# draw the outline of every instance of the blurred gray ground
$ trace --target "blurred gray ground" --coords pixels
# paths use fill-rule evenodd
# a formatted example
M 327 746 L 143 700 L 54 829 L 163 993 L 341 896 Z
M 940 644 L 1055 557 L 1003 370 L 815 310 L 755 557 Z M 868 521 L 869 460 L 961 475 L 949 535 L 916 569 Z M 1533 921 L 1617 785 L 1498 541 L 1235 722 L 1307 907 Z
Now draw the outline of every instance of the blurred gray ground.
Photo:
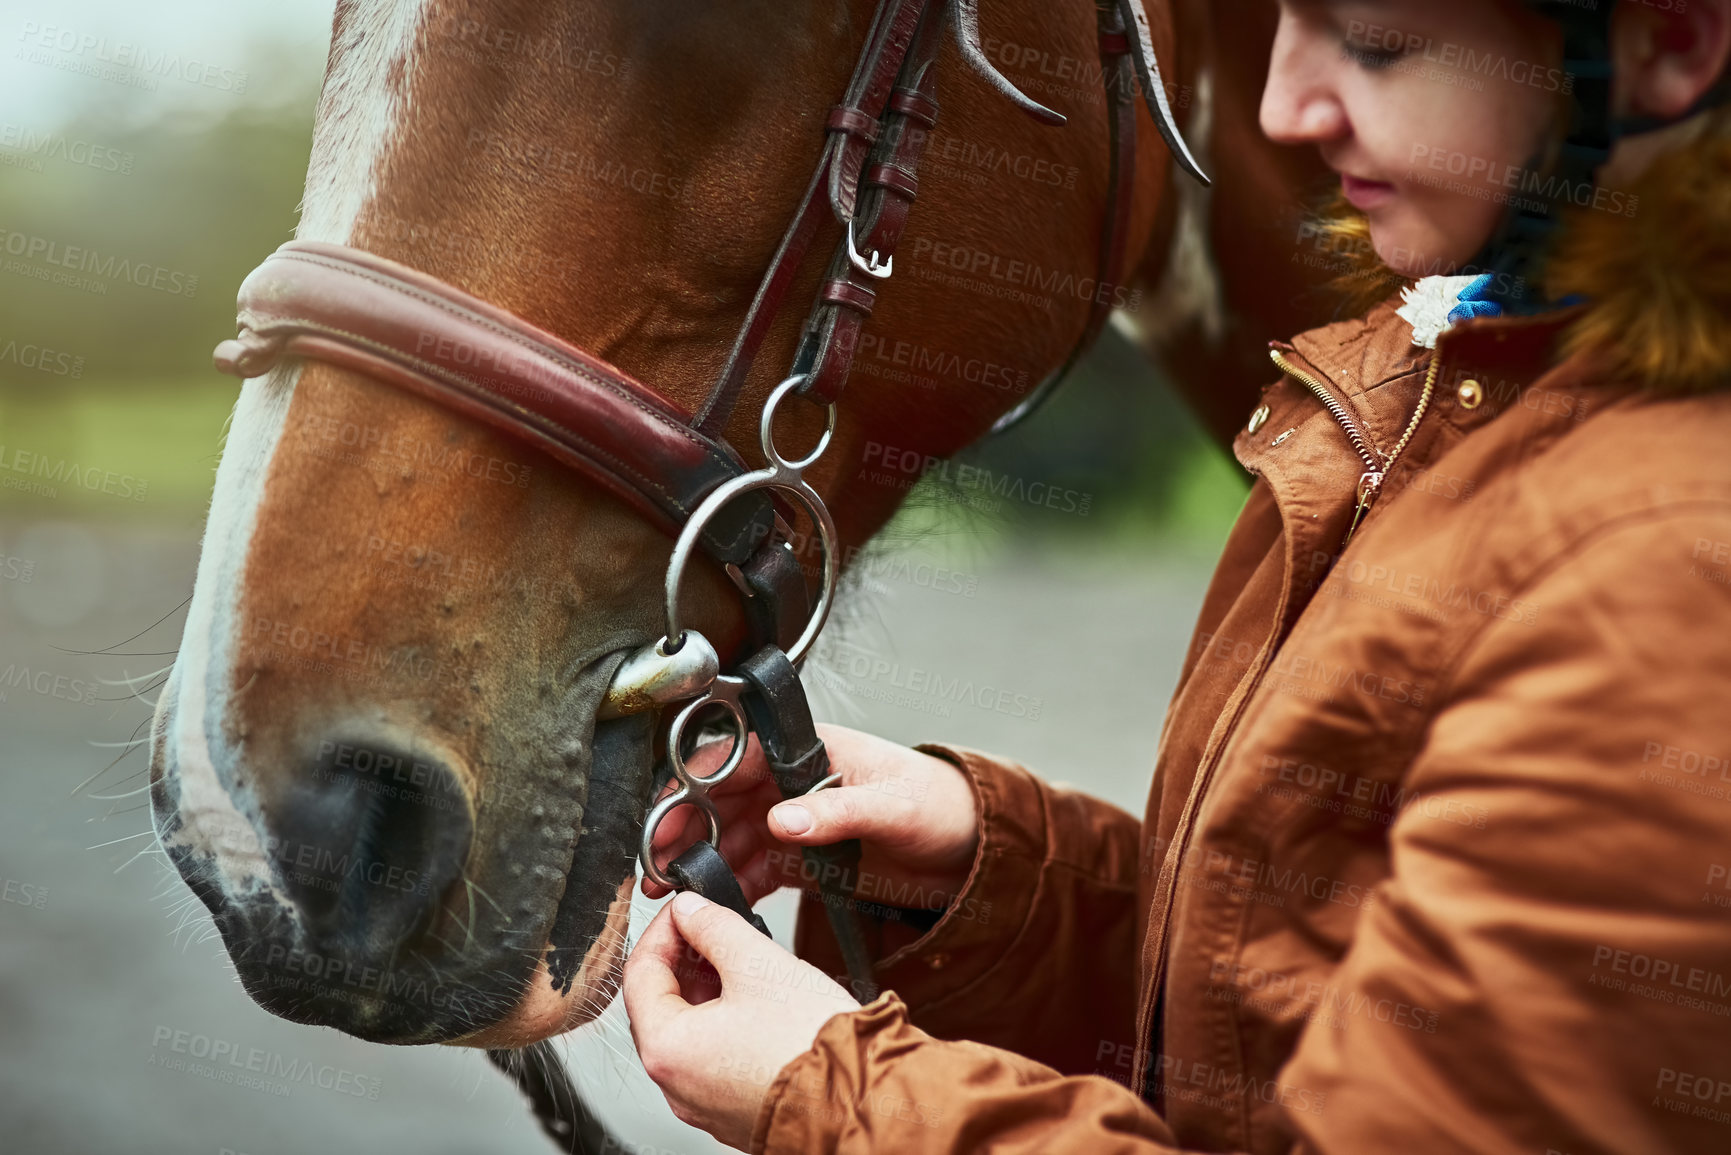
M 13 665 L 66 676 L 40 693 L 25 685 L 0 688 L 0 1076 L 0 1151 L 41 1153 L 290 1155 L 297 1152 L 544 1153 L 547 1149 L 522 1104 L 479 1053 L 445 1048 L 387 1048 L 271 1018 L 242 993 L 200 907 L 180 917 L 191 896 L 153 852 L 144 795 L 100 801 L 144 786 L 144 754 L 135 751 L 79 794 L 75 789 L 119 752 L 91 744 L 125 742 L 149 712 L 117 686 L 102 687 L 103 703 L 84 705 L 79 682 L 149 673 L 169 657 L 93 657 L 64 652 L 115 646 L 178 605 L 190 590 L 197 548 L 194 532 L 30 520 L 0 516 L 0 672 Z M 852 594 L 822 665 L 806 678 L 822 717 L 908 741 L 941 738 L 997 751 L 1140 812 L 1160 724 L 1208 573 L 1206 550 L 1175 551 L 1148 544 L 1116 550 L 1030 543 L 996 549 L 930 536 L 878 560 Z M 673 1119 L 635 1061 L 619 1007 L 567 1042 L 576 1075 L 632 1151 L 700 1155 L 716 1145 Z M 272 1070 L 313 1074 L 256 1088 L 235 1080 L 227 1055 L 249 1056 L 256 1047 Z M 117 650 L 171 651 L 179 636 L 179 617 Z M 785 942 L 790 906 L 783 895 L 764 904 Z M 34 560 L 29 582 L 5 575 L 8 555 Z

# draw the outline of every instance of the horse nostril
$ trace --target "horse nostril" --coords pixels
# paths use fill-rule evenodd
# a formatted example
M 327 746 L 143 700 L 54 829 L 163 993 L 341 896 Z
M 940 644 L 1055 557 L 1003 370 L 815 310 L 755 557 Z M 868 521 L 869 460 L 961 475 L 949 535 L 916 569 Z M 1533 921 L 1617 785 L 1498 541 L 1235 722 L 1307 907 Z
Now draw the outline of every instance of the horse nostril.
M 320 741 L 316 754 L 283 793 L 263 806 L 276 872 L 315 941 L 362 956 L 389 957 L 403 940 L 418 932 L 438 906 L 445 887 L 459 876 L 471 842 L 472 824 L 467 798 L 454 772 L 438 756 L 405 751 L 389 741 Z

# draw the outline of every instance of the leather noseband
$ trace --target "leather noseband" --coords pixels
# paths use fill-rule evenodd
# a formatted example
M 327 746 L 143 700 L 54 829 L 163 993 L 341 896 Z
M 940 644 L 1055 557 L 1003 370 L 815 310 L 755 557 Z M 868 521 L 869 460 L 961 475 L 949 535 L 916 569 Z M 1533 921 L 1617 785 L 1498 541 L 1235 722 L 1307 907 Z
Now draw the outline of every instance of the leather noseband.
M 259 376 L 287 355 L 341 365 L 414 392 L 539 448 L 607 489 L 675 535 L 706 496 L 746 467 L 730 447 L 691 428 L 691 418 L 624 372 L 497 307 L 405 265 L 359 250 L 320 242 L 296 241 L 283 245 L 245 279 L 238 295 L 240 335 L 217 346 L 217 368 L 242 377 Z M 773 512 L 767 499 L 747 496 L 705 527 L 702 544 L 719 562 L 744 563 L 770 532 Z

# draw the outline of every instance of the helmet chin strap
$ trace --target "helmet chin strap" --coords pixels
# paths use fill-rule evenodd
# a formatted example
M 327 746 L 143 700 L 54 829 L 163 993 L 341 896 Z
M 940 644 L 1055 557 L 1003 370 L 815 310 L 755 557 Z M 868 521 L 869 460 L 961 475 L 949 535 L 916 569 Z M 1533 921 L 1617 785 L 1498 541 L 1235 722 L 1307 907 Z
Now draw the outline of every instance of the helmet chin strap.
M 1540 312 L 1557 304 L 1542 297 L 1542 263 L 1556 236 L 1563 211 L 1574 205 L 1592 203 L 1600 172 L 1620 138 L 1665 128 L 1731 99 L 1731 87 L 1723 78 L 1683 114 L 1672 118 L 1616 117 L 1612 107 L 1613 64 L 1611 29 L 1616 0 L 1582 6 L 1577 0 L 1529 0 L 1529 7 L 1560 25 L 1564 39 L 1562 68 L 1572 96 L 1568 134 L 1550 155 L 1543 151 L 1530 160 L 1522 173 L 1543 176 L 1534 192 L 1523 189 L 1503 217 L 1499 230 L 1464 270 L 1492 275 L 1481 296 L 1515 314 Z
M 1563 211 L 1584 196 L 1590 204 L 1599 169 L 1606 163 L 1622 127 L 1612 115 L 1611 92 L 1613 67 L 1610 42 L 1611 18 L 1617 0 L 1605 0 L 1590 6 L 1578 6 L 1562 0 L 1535 0 L 1530 6 L 1560 25 L 1564 36 L 1562 68 L 1566 84 L 1572 85 L 1571 120 L 1566 138 L 1548 155 L 1539 152 L 1523 170 L 1523 187 L 1529 174 L 1543 174 L 1541 187 L 1530 194 L 1524 188 L 1509 207 L 1496 234 L 1469 264 L 1469 271 L 1492 275 L 1484 295 L 1511 313 L 1533 313 L 1553 305 L 1543 298 L 1538 272 L 1558 230 Z

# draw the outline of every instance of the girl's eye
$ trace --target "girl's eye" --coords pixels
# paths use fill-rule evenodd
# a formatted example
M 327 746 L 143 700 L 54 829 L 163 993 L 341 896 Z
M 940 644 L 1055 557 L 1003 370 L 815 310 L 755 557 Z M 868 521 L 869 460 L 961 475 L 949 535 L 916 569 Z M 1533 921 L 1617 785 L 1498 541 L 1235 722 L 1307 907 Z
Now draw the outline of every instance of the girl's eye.
M 1371 71 L 1385 70 L 1400 60 L 1404 53 L 1399 50 L 1392 51 L 1369 48 L 1346 41 L 1342 51 L 1362 68 Z

